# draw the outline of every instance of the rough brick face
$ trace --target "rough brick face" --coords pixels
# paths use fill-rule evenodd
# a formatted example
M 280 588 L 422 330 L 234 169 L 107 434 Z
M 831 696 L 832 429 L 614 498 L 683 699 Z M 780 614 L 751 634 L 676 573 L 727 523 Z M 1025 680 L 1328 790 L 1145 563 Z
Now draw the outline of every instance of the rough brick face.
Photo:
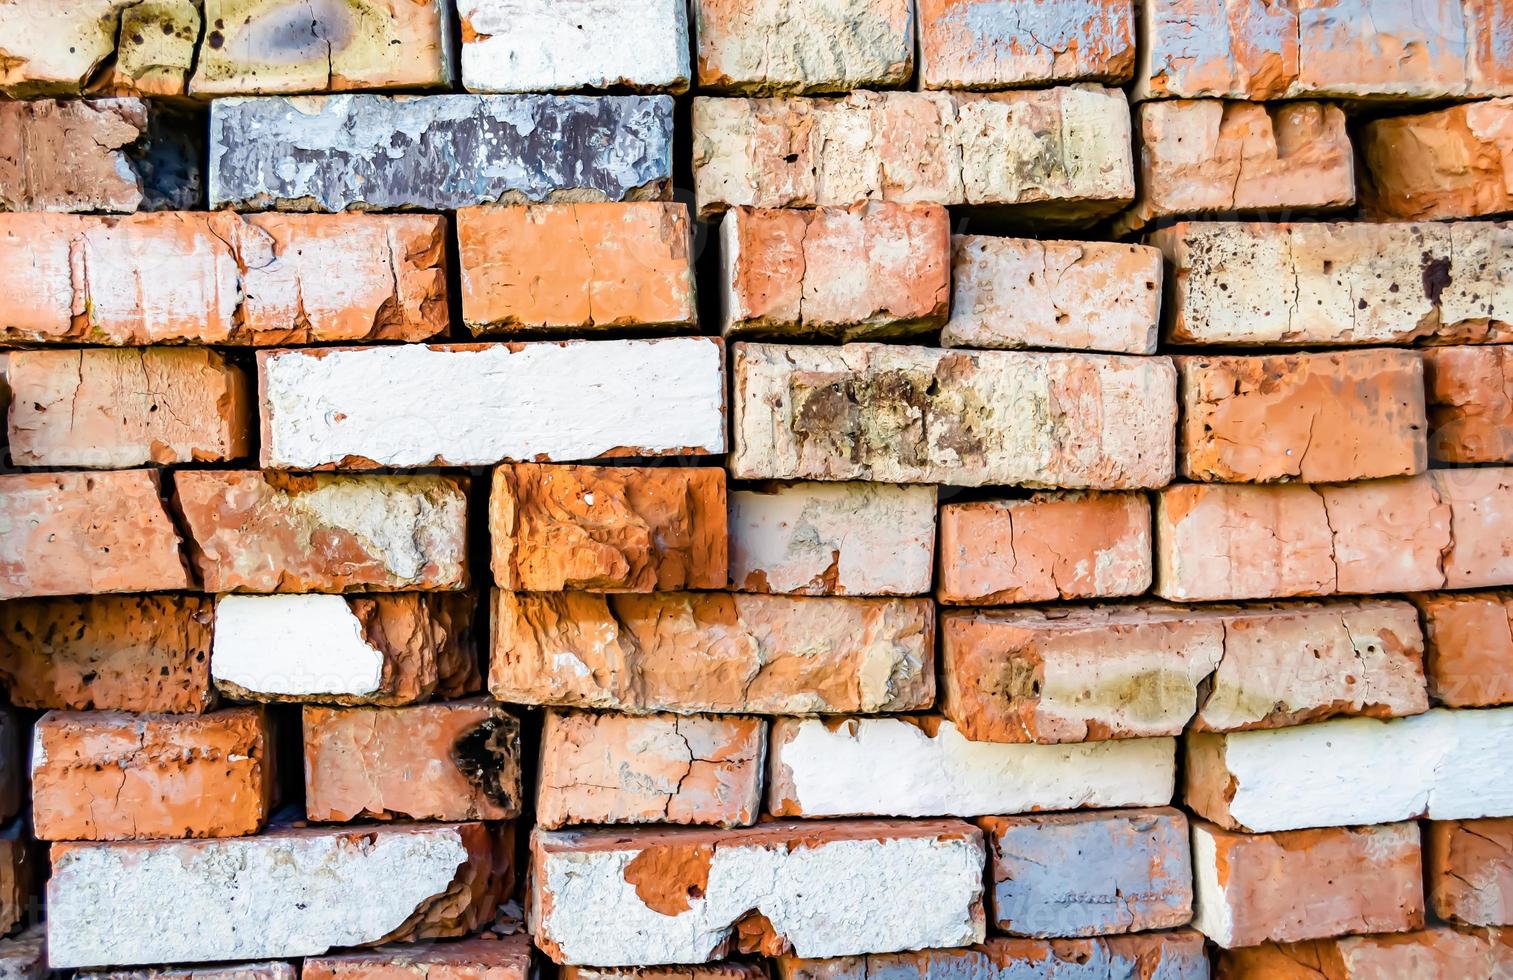
M 394 944 L 363 951 L 304 958 L 300 976 L 309 980 L 426 980 L 528 980 L 531 975 L 531 947 L 526 936 L 497 937 L 487 935 L 450 943 L 422 944 Z
M 733 827 L 754 824 L 760 808 L 766 722 L 754 717 L 726 716 L 625 715 L 548 711 L 543 726 L 536 818 L 539 826 L 552 829 L 568 824 L 602 824 L 671 823 Z
M 194 716 L 136 715 L 120 712 L 48 712 L 36 725 L 32 751 L 32 812 L 36 836 L 43 840 L 118 840 L 203 837 L 234 837 L 256 833 L 268 817 L 273 787 L 272 736 L 262 709 L 239 707 Z
M 1424 370 L 1430 429 L 1429 452 L 1434 461 L 1460 464 L 1513 462 L 1513 358 L 1507 345 L 1438 347 L 1424 352 Z
M 12 704 L 35 709 L 108 710 L 195 715 L 214 706 L 216 698 L 209 679 L 213 599 L 201 596 L 164 594 L 18 600 L 0 604 L 0 685 L 7 689 Z
M 918 710 L 929 706 L 934 696 L 934 608 L 928 600 L 799 597 L 705 593 L 666 593 L 653 595 L 519 594 L 497 591 L 494 598 L 489 687 L 495 697 L 504 702 L 618 710 L 628 712 L 821 714 Z
M 1193 896 L 1187 820 L 1181 812 L 1167 807 L 1153 809 L 985 818 L 979 820 L 988 845 L 994 927 L 1011 935 L 1057 938 L 1146 931 L 1185 925 L 1192 917 Z
M 357 819 L 500 820 L 518 816 L 521 809 L 521 751 L 518 719 L 481 698 L 396 708 L 338 708 L 307 706 L 303 709 L 303 739 L 305 763 L 305 803 L 307 820 L 341 823 Z
M 1254 356 L 1183 356 L 1175 359 L 1181 392 L 1180 473 L 1189 480 L 1227 482 L 1269 482 L 1292 479 L 1322 483 L 1417 474 L 1427 467 L 1424 367 L 1417 352 L 1395 350 L 1370 350 L 1333 353 Z
M 1374 980 L 1391 977 L 1497 977 L 1513 966 L 1513 937 L 1501 930 L 1461 930 L 1433 925 L 1428 929 L 1370 936 L 1348 936 L 1335 939 L 1261 945 L 1218 952 L 1218 975 L 1233 980 L 1270 980 L 1275 977 L 1322 976 L 1332 980 Z
M 1464 926 L 1504 926 L 1513 924 L 1513 818 L 1459 821 L 1437 821 L 1424 824 L 1424 843 L 1429 905 L 1439 918 Z
M 1421 115 L 1391 117 L 1371 122 L 1361 129 L 1365 171 L 1362 189 L 1362 206 L 1367 217 L 1376 220 L 1432 220 L 1493 215 L 1513 210 L 1513 135 L 1509 135 L 1509 118 L 1513 111 L 1513 97 L 1455 106 Z
M 914 9 L 906 0 L 697 0 L 693 4 L 697 39 L 696 63 L 699 90 L 756 94 L 824 92 L 896 87 L 909 80 L 914 68 Z
M 18 341 L 121 344 L 194 342 L 241 345 L 265 345 L 319 341 L 421 340 L 446 330 L 447 306 L 444 218 L 432 215 L 317 215 L 172 212 L 109 217 L 38 214 L 0 215 L 0 273 L 8 294 L 0 302 L 0 338 Z
M 842 340 L 914 336 L 940 328 L 947 318 L 951 291 L 949 215 L 942 206 L 874 202 L 849 208 L 791 209 L 732 208 L 721 223 L 721 249 L 727 275 L 724 303 L 726 335 L 798 336 Z
M 940 511 L 941 565 L 937 598 L 943 603 L 989 605 L 1139 595 L 1149 588 L 1152 576 L 1149 500 L 1142 494 L 1045 492 L 1022 499 L 945 504 Z
M 753 479 L 862 479 L 906 483 L 1055 485 L 1095 489 L 1129 489 L 1166 484 L 1174 468 L 1175 373 L 1168 359 L 1006 351 L 973 352 L 868 344 L 832 348 L 739 344 L 733 346 L 734 447 L 730 465 L 734 477 Z M 1052 403 L 1079 407 L 1051 418 L 1042 406 Z M 1020 393 L 1012 402 L 998 404 L 1009 389 Z
M 1513 596 L 1506 592 L 1433 594 L 1414 597 L 1423 617 L 1426 642 L 1425 666 L 1431 695 L 1438 705 L 1469 708 L 1513 704 Z
M 1134 0 L 1079 0 L 1071 6 L 1051 0 L 1029 0 L 1010 10 L 988 0 L 919 0 L 920 84 L 927 89 L 997 89 L 1067 81 L 1101 81 L 1119 85 L 1130 80 L 1136 60 Z
M 580 330 L 597 334 L 627 327 L 693 328 L 696 321 L 690 221 L 685 204 L 646 202 L 573 203 L 461 209 L 457 218 L 464 322 L 476 333 Z
M 1147 246 L 1094 242 L 1046 241 L 960 234 L 953 238 L 953 290 L 951 316 L 940 336 L 944 347 L 985 348 L 1049 348 L 1139 354 L 1154 354 L 1162 283 L 1161 254 Z
M 1102 938 L 1045 940 L 994 936 L 972 946 L 814 960 L 804 960 L 789 956 L 776 959 L 779 980 L 863 980 L 870 976 L 886 976 L 906 980 L 928 980 L 933 977 L 962 975 L 994 980 L 1049 980 L 1088 971 L 1094 975 L 1150 977 L 1154 980 L 1207 976 L 1208 964 L 1201 935 L 1188 929 L 1145 934 Z
M 251 397 L 246 373 L 216 352 L 201 348 L 137 348 L 120 350 L 12 351 L 5 373 L 13 398 L 8 424 L 10 457 L 15 465 L 120 468 L 151 464 L 236 460 L 250 452 Z
M 141 178 L 124 150 L 142 138 L 148 124 L 148 106 L 138 98 L 79 101 L 38 100 L 0 102 L 0 211 L 84 211 L 131 212 L 145 203 Z
M 646 592 L 721 588 L 726 584 L 727 522 L 724 470 L 715 468 L 598 467 L 523 463 L 499 467 L 494 473 L 488 506 L 494 581 L 501 588 L 526 591 Z

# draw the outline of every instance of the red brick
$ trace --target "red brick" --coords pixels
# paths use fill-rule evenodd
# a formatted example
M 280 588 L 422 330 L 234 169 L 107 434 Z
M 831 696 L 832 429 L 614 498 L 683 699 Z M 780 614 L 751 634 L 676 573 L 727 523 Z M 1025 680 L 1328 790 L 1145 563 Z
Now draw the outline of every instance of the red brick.
M 673 966 L 623 967 L 613 968 L 565 966 L 558 969 L 560 980 L 770 980 L 764 960 L 728 960 L 715 963 Z
M 144 203 L 142 182 L 135 163 L 125 152 L 147 134 L 149 109 L 141 98 L 114 99 L 0 101 L 0 209 L 11 211 L 81 211 L 132 212 Z M 13 323 L 14 315 L 8 302 L 0 302 L 0 324 Z M 0 267 L 17 272 L 27 267 L 6 261 Z
M 1311 101 L 1272 105 L 1214 100 L 1143 102 L 1136 111 L 1140 193 L 1132 209 L 1119 218 L 1115 229 L 1128 232 L 1158 218 L 1214 212 L 1243 213 L 1285 209 L 1293 212 L 1343 209 L 1355 204 L 1352 151 L 1343 112 L 1336 106 Z
M 1418 931 L 1279 944 L 1269 943 L 1249 948 L 1219 951 L 1216 967 L 1218 980 L 1401 980 L 1438 978 L 1462 980 L 1497 980 L 1513 968 L 1513 934 L 1500 930 L 1458 930 L 1437 925 Z
M 542 731 L 536 817 L 539 826 L 550 828 L 582 823 L 596 824 L 671 823 L 730 827 L 754 824 L 760 805 L 766 725 L 761 718 L 746 717 L 650 715 L 644 716 L 548 711 Z
M 209 710 L 217 701 L 210 679 L 212 599 L 193 595 L 128 595 L 10 601 L 0 605 L 0 686 L 7 688 L 12 704 L 35 709 L 108 710 L 192 714 Z
M 161 498 L 159 474 L 144 469 L 93 473 L 71 472 L 0 475 L 0 525 L 7 529 L 0 553 L 0 599 L 39 596 L 183 589 L 191 587 L 177 533 Z
M 898 87 L 909 82 L 914 68 L 914 5 L 907 0 L 828 0 L 822 3 L 788 0 L 697 0 L 691 6 L 695 20 L 697 81 L 700 89 L 755 94 L 826 92 Z
M 464 322 L 476 333 L 577 330 L 599 334 L 627 327 L 692 328 L 696 326 L 691 229 L 685 204 L 648 202 L 598 202 L 460 208 L 457 218 Z
M 1384 118 L 1367 123 L 1360 131 L 1365 169 L 1362 185 L 1362 208 L 1366 217 L 1379 221 L 1460 218 L 1494 215 L 1513 210 L 1513 97 L 1454 106 L 1423 114 Z
M 465 551 L 467 499 L 465 477 L 434 475 L 300 475 L 265 470 L 177 471 L 173 477 L 176 503 L 190 538 L 190 556 L 208 592 L 358 592 L 463 589 L 468 583 Z
M 1513 818 L 1490 818 L 1477 820 L 1431 821 L 1424 824 L 1428 894 L 1431 907 L 1438 918 L 1457 924 L 1475 926 L 1513 926 Z
M 11 351 L 6 375 L 13 397 L 8 426 L 11 461 L 18 466 L 121 468 L 151 464 L 234 460 L 249 454 L 252 425 L 251 387 L 245 372 L 218 353 L 204 348 L 175 349 L 154 347 L 119 350 L 100 349 Z
M 529 591 L 643 592 L 722 588 L 727 578 L 727 515 L 724 469 L 711 467 L 613 467 L 522 463 L 496 468 L 488 506 L 494 580 L 500 588 Z
M 1427 468 L 1424 371 L 1417 352 L 1385 349 L 1322 353 L 1251 356 L 1191 355 L 1176 358 L 1182 402 L 1179 461 L 1182 477 L 1198 481 L 1265 482 L 1295 479 L 1307 482 L 1334 482 L 1416 474 Z
M 936 597 L 943 603 L 989 605 L 1138 595 L 1150 588 L 1152 573 L 1149 499 L 1142 494 L 1059 492 L 1042 492 L 1023 499 L 944 504 L 940 511 L 940 580 Z
M 385 945 L 362 951 L 303 958 L 300 980 L 529 980 L 532 976 L 531 947 L 527 937 L 519 935 L 498 938 L 486 935 L 449 943 Z
M 1251 835 L 1227 831 L 1201 821 L 1193 822 L 1193 858 L 1196 902 L 1195 927 L 1223 948 L 1250 946 L 1265 942 L 1291 942 L 1355 933 L 1399 932 L 1422 928 L 1425 919 L 1418 825 L 1406 823 L 1350 828 L 1345 827 Z
M 1433 347 L 1423 352 L 1426 395 L 1430 427 L 1429 454 L 1435 461 L 1461 464 L 1513 462 L 1513 355 L 1507 345 Z
M 468 820 L 502 820 L 518 816 L 521 808 L 521 755 L 519 719 L 483 698 L 401 707 L 364 707 L 338 708 L 307 706 L 303 709 L 306 818 L 317 822 L 347 822 L 355 819 Z
M 1105 969 L 1111 976 L 1167 980 L 1184 977 L 1206 978 L 1208 962 L 1201 935 L 1189 929 L 1100 938 L 1047 940 L 993 936 L 973 946 L 806 960 L 790 956 L 777 957 L 775 967 L 779 980 L 865 980 L 869 977 L 888 977 L 897 980 L 921 980 L 957 976 L 981 977 L 985 980 L 1052 980 Z
M 1131 79 L 1136 57 L 1135 0 L 1098 0 L 1069 9 L 1055 0 L 1022 0 L 1011 9 L 991 0 L 919 0 L 920 86 L 927 89 L 997 89 L 1070 81 L 1101 81 L 1119 85 Z
M 939 329 L 946 321 L 951 295 L 950 230 L 948 212 L 941 206 L 873 202 L 848 208 L 792 209 L 732 208 L 721 224 L 721 245 L 725 274 L 724 335 L 754 335 L 850 340 L 913 336 Z
M 445 219 L 436 215 L 306 214 L 216 212 L 175 212 L 106 217 L 47 214 L 2 214 L 0 225 L 0 340 L 123 345 L 184 342 L 261 346 L 322 341 L 422 340 L 447 330 Z
M 1467 708 L 1513 704 L 1513 595 L 1507 592 L 1423 594 L 1414 598 L 1423 616 L 1426 644 L 1426 667 L 1430 692 L 1436 704 Z
M 44 840 L 121 840 L 167 838 L 232 837 L 256 833 L 267 820 L 273 791 L 272 738 L 266 717 L 260 708 L 236 707 L 201 715 L 141 715 L 119 712 L 49 712 L 36 723 L 32 752 L 32 813 L 36 836 Z

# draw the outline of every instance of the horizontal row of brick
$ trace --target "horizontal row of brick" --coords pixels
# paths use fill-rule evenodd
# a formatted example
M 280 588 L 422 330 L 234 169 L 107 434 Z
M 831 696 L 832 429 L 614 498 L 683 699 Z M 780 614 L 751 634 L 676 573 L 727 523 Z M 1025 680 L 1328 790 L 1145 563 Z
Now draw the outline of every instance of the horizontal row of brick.
M 904 85 L 914 77 L 917 38 L 919 84 L 925 88 L 996 88 L 1079 80 L 1130 83 L 1141 97 L 1293 98 L 1310 95 L 1417 98 L 1513 94 L 1513 77 L 1501 39 L 1513 24 L 1501 6 L 1472 0 L 1410 6 L 1391 0 L 1281 4 L 1255 12 L 1216 0 L 1101 0 L 1067 12 L 1054 3 L 1030 3 L 1011 14 L 991 0 L 846 0 L 835 2 L 696 0 L 691 4 L 698 88 L 706 91 L 828 91 Z M 435 0 L 365 6 L 360 16 L 341 5 L 311 8 L 297 38 L 285 38 L 287 10 L 226 2 L 130 4 L 113 16 L 85 6 L 62 5 L 49 14 L 16 0 L 0 6 L 0 33 L 7 35 L 7 62 L 0 74 L 0 93 L 12 96 L 91 92 L 166 96 L 450 87 L 458 78 L 472 92 L 515 92 L 619 88 L 681 92 L 690 86 L 690 16 L 684 0 L 638 0 L 610 5 L 599 0 L 457 0 L 455 25 L 450 2 Z
M 1003 93 L 855 92 L 843 97 L 695 98 L 692 113 L 694 191 L 701 218 L 735 207 L 847 207 L 874 199 L 910 204 L 1013 206 L 1018 216 L 1072 226 L 1121 212 L 1118 230 L 1136 230 L 1154 219 L 1208 213 L 1342 211 L 1357 203 L 1355 158 L 1342 109 L 1319 101 L 1273 104 L 1196 100 L 1143 103 L 1132 113 L 1122 91 L 1087 84 Z M 673 100 L 667 96 L 440 95 L 408 98 L 355 95 L 217 99 L 210 108 L 208 185 L 210 206 L 305 211 L 448 209 L 502 202 L 667 200 L 671 195 Z M 0 127 L 17 134 L 17 152 L 0 158 L 0 209 L 59 211 L 133 211 L 200 199 L 199 163 L 181 149 L 179 170 L 154 164 L 152 111 L 138 98 L 0 103 Z M 1361 128 L 1363 214 L 1378 221 L 1494 216 L 1510 210 L 1506 124 L 1513 102 L 1505 98 L 1368 121 Z M 144 177 L 165 185 L 145 196 Z

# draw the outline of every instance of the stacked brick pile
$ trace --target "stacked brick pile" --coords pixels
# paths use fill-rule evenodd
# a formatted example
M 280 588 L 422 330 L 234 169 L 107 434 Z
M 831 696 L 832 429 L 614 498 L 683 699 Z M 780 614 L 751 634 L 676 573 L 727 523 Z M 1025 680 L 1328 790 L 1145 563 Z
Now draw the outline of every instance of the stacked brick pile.
M 672 980 L 1487 978 L 1513 968 L 1513 632 L 1513 231 L 1495 219 L 1513 213 L 1513 14 L 1482 0 L 1078 0 L 456 0 L 0 0 L 0 320 L 9 461 L 0 488 L 0 947 L 0 976 L 511 980 Z

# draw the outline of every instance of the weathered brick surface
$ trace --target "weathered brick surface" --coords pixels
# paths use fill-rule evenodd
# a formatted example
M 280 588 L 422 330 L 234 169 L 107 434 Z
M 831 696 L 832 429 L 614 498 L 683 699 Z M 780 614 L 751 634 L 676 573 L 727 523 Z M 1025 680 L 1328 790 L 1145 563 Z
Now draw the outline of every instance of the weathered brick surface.
M 905 0 L 697 0 L 693 4 L 697 41 L 696 62 L 699 90 L 756 94 L 832 92 L 897 87 L 909 81 L 914 71 L 914 5 Z
M 481 204 L 581 200 L 655 200 L 664 198 L 671 175 L 672 100 L 665 96 L 433 95 L 421 99 L 357 94 L 292 100 L 280 97 L 215 99 L 210 109 L 210 206 L 326 211 L 414 208 L 442 210 Z M 287 159 L 299 160 L 298 168 L 280 166 Z M 254 130 L 258 139 L 242 138 Z
M 779 719 L 773 722 L 767 809 L 777 816 L 973 816 L 1088 807 L 1153 806 L 1171 802 L 1175 777 L 1175 743 L 1169 738 L 1132 739 L 1060 745 L 1009 744 L 967 740 L 954 723 L 934 716 L 886 718 L 852 718 L 835 725 L 824 719 Z
M 356 819 L 461 820 L 501 820 L 519 816 L 522 804 L 520 726 L 517 718 L 482 698 L 395 708 L 305 706 L 303 713 L 306 818 L 317 822 L 344 822 Z
M 145 202 L 139 173 L 124 151 L 142 138 L 148 127 L 148 109 L 140 98 L 90 100 L 45 100 L 0 102 L 0 210 L 133 212 Z
M 273 738 L 265 713 L 259 708 L 235 707 L 200 715 L 139 715 L 122 712 L 50 711 L 37 722 L 32 745 L 31 785 L 34 832 L 42 840 L 122 840 L 243 836 L 259 832 L 268 816 L 273 792 Z
M 436 215 L 310 215 L 171 212 L 110 217 L 39 214 L 0 215 L 0 340 L 123 345 L 188 342 L 242 345 L 263 345 L 317 341 L 422 340 L 447 329 L 445 221 Z
M 1261 832 L 1385 822 L 1427 816 L 1435 821 L 1513 815 L 1513 791 L 1508 778 L 1509 761 L 1502 747 L 1513 728 L 1513 708 L 1476 711 L 1435 709 L 1419 716 L 1386 720 L 1351 718 L 1275 730 L 1216 735 L 1189 733 L 1186 745 L 1184 802 L 1195 814 L 1232 829 Z
M 538 826 L 554 829 L 568 824 L 603 824 L 672 823 L 731 827 L 752 825 L 760 810 L 766 723 L 755 717 L 723 716 L 629 715 L 549 711 L 544 720 L 535 814 Z
M 483 824 L 467 823 L 333 829 L 277 830 L 249 838 L 202 841 L 58 844 L 52 847 L 53 874 L 48 884 L 49 960 L 54 968 L 246 959 L 316 955 L 333 948 L 392 940 L 410 941 L 463 935 L 490 921 L 507 886 L 509 852 Z M 189 927 L 169 930 L 157 925 L 169 911 Z M 236 866 L 235 876 L 216 870 Z
M 480 679 L 472 623 L 475 599 L 467 593 L 443 594 L 404 593 L 361 597 L 327 595 L 224 596 L 217 600 L 211 662 L 211 675 L 219 691 L 236 700 L 283 701 L 353 705 L 404 705 L 436 697 L 455 697 L 478 690 Z
M 1394 977 L 1430 977 L 1497 978 L 1513 967 L 1513 935 L 1504 930 L 1460 930 L 1438 926 L 1420 930 L 1368 936 L 1347 936 L 1334 939 L 1273 944 L 1219 951 L 1216 975 L 1227 980 L 1271 980 L 1278 977 L 1321 977 L 1327 980 L 1383 980 Z
M 128 968 L 89 970 L 78 971 L 74 976 L 91 980 L 296 980 L 298 974 L 293 964 L 279 960 L 236 963 Z
M 811 595 L 919 595 L 930 591 L 935 548 L 936 491 L 934 487 L 852 482 L 795 482 L 760 485 L 730 492 L 730 583 L 737 591 Z
M 1045 241 L 976 235 L 958 235 L 953 238 L 953 290 L 951 316 L 941 334 L 942 346 L 974 348 L 1050 348 L 1138 354 L 1154 354 L 1163 276 L 1161 256 L 1153 247 L 1100 242 Z
M 1011 935 L 1059 938 L 1145 931 L 1183 926 L 1193 917 L 1193 895 L 1187 819 L 1179 810 L 1165 808 L 986 818 L 979 820 L 988 845 L 992 916 L 996 928 Z
M 846 208 L 794 209 L 731 208 L 722 221 L 720 246 L 726 273 L 723 301 L 724 334 L 809 337 L 844 341 L 920 335 L 938 329 L 945 323 L 950 305 L 951 286 L 949 217 L 944 207 L 881 201 Z
M 1485 587 L 1506 584 L 1513 578 L 1510 472 L 1502 467 L 1435 471 L 1417 477 L 1336 485 L 1228 486 L 1180 484 L 1160 492 L 1156 510 L 1156 594 L 1175 600 L 1231 599 Z
M 1425 664 L 1430 693 L 1436 703 L 1449 707 L 1471 708 L 1513 704 L 1513 594 L 1501 591 L 1484 593 L 1447 593 L 1415 596 L 1415 601 L 1423 617 L 1426 646 Z
M 145 469 L 93 473 L 69 472 L 0 475 L 0 527 L 7 528 L 0 546 L 0 599 L 42 596 L 183 589 L 191 585 L 180 550 L 180 539 L 162 499 L 158 474 Z
M 1135 196 L 1128 110 L 1122 92 L 1089 85 L 1005 93 L 886 93 L 858 91 L 841 98 L 696 98 L 693 103 L 694 177 L 700 217 L 706 218 L 733 206 L 778 207 L 848 206 L 869 200 L 932 204 L 1016 205 L 1020 214 L 1083 222 L 1118 211 Z
M 594 967 L 560 966 L 557 973 L 565 980 L 767 980 L 769 973 L 765 960 L 730 959 L 718 962 L 670 966 L 624 967 Z
M 1372 121 L 1360 130 L 1365 167 L 1361 196 L 1364 215 L 1375 220 L 1419 220 L 1476 217 L 1513 211 L 1513 134 L 1508 123 L 1513 114 L 1513 97 L 1459 105 L 1419 115 L 1399 116 Z
M 1132 209 L 1117 220 L 1116 231 L 1136 230 L 1154 219 L 1210 213 L 1249 213 L 1282 210 L 1296 212 L 1340 210 L 1354 205 L 1356 198 L 1352 149 L 1341 108 L 1327 103 L 1301 102 L 1274 105 L 1214 100 L 1146 102 L 1136 108 L 1136 137 L 1139 144 L 1139 195 Z
M 777 822 L 746 830 L 537 831 L 533 834 L 532 927 L 537 945 L 557 962 L 631 966 L 658 963 L 697 963 L 718 959 L 733 948 L 772 955 L 789 951 L 800 957 L 842 956 L 922 947 L 963 945 L 984 939 L 982 870 L 985 858 L 981 832 L 960 820 L 908 822 L 866 821 L 820 824 Z M 809 885 L 838 875 L 850 885 L 841 892 Z
M 213 600 L 202 596 L 161 594 L 17 600 L 0 604 L 0 686 L 8 691 L 11 704 L 34 709 L 108 710 L 196 715 L 213 707 L 217 698 L 209 680 Z
M 1476 926 L 1513 926 L 1513 819 L 1495 819 L 1429 822 L 1423 825 L 1428 895 L 1431 909 L 1441 919 L 1461 925 Z
M 942 603 L 989 605 L 1138 595 L 1148 590 L 1152 577 L 1150 504 L 1144 494 L 1041 492 L 1027 498 L 945 504 L 940 511 L 940 582 L 935 594 Z
M 467 499 L 465 479 L 438 475 L 302 475 L 252 470 L 180 470 L 173 475 L 175 504 L 189 539 L 190 558 L 206 590 L 216 592 L 382 592 L 406 590 L 452 590 L 465 588 L 469 581 L 466 558 Z
M 494 592 L 489 688 L 503 702 L 617 710 L 626 712 L 822 714 L 891 712 L 926 709 L 934 699 L 934 614 L 930 600 L 798 597 L 715 593 L 666 593 L 649 595 L 523 594 Z
M 1175 344 L 1270 345 L 1344 345 L 1411 342 L 1456 343 L 1502 342 L 1513 336 L 1513 284 L 1499 258 L 1513 243 L 1513 229 L 1502 223 L 1182 222 L 1154 232 L 1147 240 L 1162 250 L 1173 272 L 1166 316 L 1166 338 Z
M 1175 358 L 1181 395 L 1179 466 L 1182 477 L 1196 481 L 1267 482 L 1294 479 L 1312 484 L 1418 474 L 1427 467 L 1424 361 L 1415 351 L 1363 350 L 1342 352 L 1254 356 L 1192 355 Z
M 596 334 L 629 327 L 694 328 L 696 324 L 691 229 L 686 204 L 640 201 L 634 202 L 567 203 L 464 208 L 456 216 L 461 273 L 463 321 L 476 333 L 579 330 Z
M 732 347 L 734 449 L 729 464 L 735 478 L 848 480 L 966 485 L 1011 484 L 1099 489 L 1129 489 L 1165 485 L 1174 471 L 1175 372 L 1168 359 L 1008 351 L 974 352 L 869 344 L 830 348 L 738 343 Z
M 1356 933 L 1399 932 L 1421 928 L 1425 922 L 1418 825 L 1409 823 L 1251 835 L 1237 834 L 1197 820 L 1191 829 L 1195 896 L 1194 927 L 1224 949 L 1268 942 L 1291 942 Z
M 690 71 L 687 5 L 679 0 L 458 0 L 456 5 L 461 24 L 461 62 L 463 86 L 473 92 L 529 92 L 619 89 L 680 92 L 688 88 Z
M 528 980 L 531 976 L 531 949 L 527 936 L 517 935 L 499 938 L 487 935 L 451 943 L 387 945 L 368 950 L 304 958 L 300 973 L 301 980 Z
M 33 852 L 33 844 L 14 826 L 0 833 L 0 935 L 8 934 L 18 925 L 27 922 L 35 908 L 35 896 L 42 877 L 40 860 Z M 35 954 L 30 948 L 6 949 L 7 941 L 0 938 L 0 969 L 7 969 L 17 966 L 33 968 Z M 45 968 L 40 974 L 47 975 Z
M 0 939 L 0 975 L 4 975 L 8 980 L 45 980 L 50 974 L 45 951 L 46 926 L 42 924 L 35 924 L 9 939 Z M 6 918 L 5 913 L 0 913 L 0 922 Z
M 220 354 L 204 348 L 148 348 L 10 351 L 6 377 L 13 399 L 8 421 L 10 459 L 15 465 L 108 468 L 124 468 L 148 464 L 236 460 L 250 452 L 251 392 L 247 374 Z
M 522 463 L 499 467 L 494 472 L 489 501 L 489 523 L 494 583 L 502 589 L 529 591 L 646 592 L 722 588 L 727 582 L 727 514 L 724 470 L 710 467 L 603 467 Z
M 723 346 L 714 338 L 693 337 L 657 340 L 543 342 L 523 344 L 294 349 L 258 353 L 262 411 L 262 464 L 274 468 L 352 468 L 490 464 L 515 459 L 542 461 L 621 456 L 681 455 L 724 452 Z
M 783 980 L 864 980 L 868 977 L 885 976 L 906 980 L 924 980 L 944 976 L 970 976 L 990 980 L 1048 980 L 1075 975 L 1149 977 L 1153 980 L 1194 980 L 1208 976 L 1208 964 L 1201 935 L 1189 929 L 1164 932 L 1102 938 L 1044 940 L 993 936 L 972 946 L 813 960 L 784 956 L 775 961 L 777 976 Z
M 1513 357 L 1505 345 L 1443 347 L 1426 350 L 1423 355 L 1428 417 L 1430 425 L 1429 454 L 1436 462 L 1459 463 L 1513 463 Z
M 919 0 L 920 83 L 926 89 L 992 89 L 1070 81 L 1100 81 L 1119 85 L 1131 79 L 1136 57 L 1134 0 L 1080 0 L 1070 6 L 1050 0 L 1031 0 L 1008 9 L 990 0 Z

